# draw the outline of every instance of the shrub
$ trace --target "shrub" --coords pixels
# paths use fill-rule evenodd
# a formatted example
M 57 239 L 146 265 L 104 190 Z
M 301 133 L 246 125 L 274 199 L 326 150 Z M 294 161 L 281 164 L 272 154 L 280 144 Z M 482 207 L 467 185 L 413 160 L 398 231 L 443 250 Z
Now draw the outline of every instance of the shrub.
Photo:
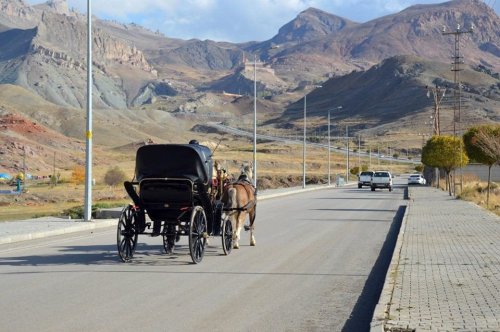
M 414 170 L 415 168 L 415 172 L 416 171 L 420 173 L 422 173 L 424 169 L 424 165 L 419 165 L 415 166 Z
M 71 177 L 71 181 L 76 184 L 83 184 L 85 180 L 85 168 L 82 166 L 75 166 L 73 169 Z
M 114 167 L 109 169 L 106 173 L 104 177 L 104 181 L 107 185 L 114 186 L 118 185 L 122 183 L 123 183 L 126 178 L 126 176 L 123 170 L 122 170 L 117 166 Z

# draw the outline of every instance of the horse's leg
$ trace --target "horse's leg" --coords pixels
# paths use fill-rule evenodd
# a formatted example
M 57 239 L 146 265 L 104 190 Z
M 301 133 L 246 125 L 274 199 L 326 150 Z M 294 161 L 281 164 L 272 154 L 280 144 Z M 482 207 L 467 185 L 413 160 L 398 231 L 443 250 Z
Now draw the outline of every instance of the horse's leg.
M 242 212 L 241 211 L 238 215 L 237 220 L 235 245 L 234 248 L 237 249 L 239 248 L 239 241 L 241 238 L 241 231 L 244 225 L 246 217 L 246 213 Z
M 239 249 L 239 245 L 240 233 L 239 229 L 240 225 L 240 221 L 239 223 L 241 212 L 239 212 L 234 214 L 233 215 L 233 248 L 235 249 Z
M 253 233 L 254 229 L 254 225 L 253 222 L 255 219 L 255 214 L 256 212 L 254 207 L 249 213 L 250 225 L 251 223 L 250 230 L 250 246 L 255 246 L 256 244 L 255 238 Z

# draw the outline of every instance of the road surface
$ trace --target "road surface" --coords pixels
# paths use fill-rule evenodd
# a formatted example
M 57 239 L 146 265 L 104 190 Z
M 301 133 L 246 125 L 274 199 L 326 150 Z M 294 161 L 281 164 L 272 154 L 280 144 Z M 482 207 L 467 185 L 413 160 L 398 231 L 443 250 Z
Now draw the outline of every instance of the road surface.
M 243 234 L 240 249 L 224 257 L 218 237 L 212 238 L 203 261 L 197 265 L 192 265 L 184 237 L 174 256 L 162 254 L 161 238 L 140 237 L 136 255 L 131 263 L 122 263 L 116 258 L 116 229 L 109 229 L 0 246 L 0 312 L 3 331 L 315 331 L 368 331 L 373 309 L 379 296 L 404 208 L 403 187 L 396 186 L 395 191 L 348 188 L 326 189 L 265 200 L 258 203 L 256 226 L 257 247 L 249 247 L 248 234 Z

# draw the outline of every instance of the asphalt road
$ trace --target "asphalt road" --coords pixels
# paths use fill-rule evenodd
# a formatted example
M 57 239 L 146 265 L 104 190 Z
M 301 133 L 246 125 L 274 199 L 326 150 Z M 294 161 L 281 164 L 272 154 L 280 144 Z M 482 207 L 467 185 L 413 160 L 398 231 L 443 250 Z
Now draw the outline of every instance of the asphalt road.
M 218 236 L 212 239 L 203 261 L 197 265 L 192 264 L 186 246 L 186 239 L 182 239 L 176 255 L 162 255 L 161 239 L 141 236 L 134 261 L 126 264 L 119 262 L 116 252 L 116 233 L 114 229 L 0 246 L 0 314 L 4 331 L 281 331 L 368 331 L 373 310 L 381 290 L 404 208 L 403 187 L 398 187 L 391 193 L 386 190 L 371 191 L 366 187 L 321 190 L 261 201 L 257 208 L 256 233 L 257 247 L 249 247 L 248 234 L 243 234 L 240 249 L 224 257 Z

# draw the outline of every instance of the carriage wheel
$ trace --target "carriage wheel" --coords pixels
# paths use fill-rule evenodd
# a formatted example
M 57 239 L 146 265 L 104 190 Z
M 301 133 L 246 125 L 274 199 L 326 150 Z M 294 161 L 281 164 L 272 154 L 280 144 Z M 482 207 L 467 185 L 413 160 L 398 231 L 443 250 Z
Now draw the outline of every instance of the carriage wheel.
M 192 260 L 195 264 L 200 263 L 203 258 L 206 243 L 208 235 L 207 230 L 207 221 L 205 213 L 201 206 L 196 206 L 193 210 L 191 216 L 189 234 L 189 245 L 190 253 Z
M 222 244 L 223 250 L 225 255 L 229 255 L 233 247 L 233 229 L 231 220 L 227 217 L 226 216 L 223 220 L 222 231 L 221 238 L 222 236 Z
M 138 235 L 137 230 L 137 213 L 131 204 L 123 209 L 118 222 L 117 235 L 117 242 L 118 254 L 123 262 L 127 262 L 132 258 L 136 248 L 137 244 Z
M 226 217 L 223 221 L 222 232 L 222 243 L 224 254 L 227 255 L 230 253 L 233 247 L 233 230 L 232 223 L 230 219 Z

